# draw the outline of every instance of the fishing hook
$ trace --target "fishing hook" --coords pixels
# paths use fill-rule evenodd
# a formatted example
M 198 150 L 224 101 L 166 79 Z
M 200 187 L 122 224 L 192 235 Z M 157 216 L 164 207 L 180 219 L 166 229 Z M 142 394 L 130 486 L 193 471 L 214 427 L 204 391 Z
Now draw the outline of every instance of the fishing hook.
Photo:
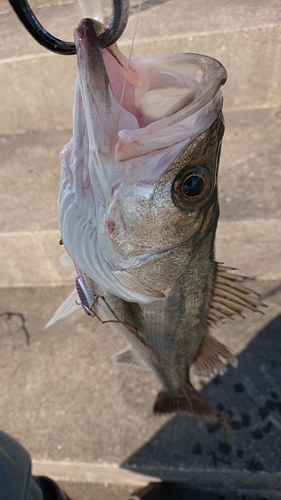
M 70 42 L 66 42 L 55 37 L 48 32 L 41 24 L 33 12 L 27 0 L 8 0 L 20 20 L 27 30 L 40 45 L 55 53 L 65 55 L 72 55 L 76 54 L 76 48 L 74 43 Z M 101 48 L 107 48 L 119 39 L 126 27 L 129 13 L 129 0 L 112 0 L 113 7 L 113 11 L 109 26 L 103 33 L 98 36 L 99 44 Z

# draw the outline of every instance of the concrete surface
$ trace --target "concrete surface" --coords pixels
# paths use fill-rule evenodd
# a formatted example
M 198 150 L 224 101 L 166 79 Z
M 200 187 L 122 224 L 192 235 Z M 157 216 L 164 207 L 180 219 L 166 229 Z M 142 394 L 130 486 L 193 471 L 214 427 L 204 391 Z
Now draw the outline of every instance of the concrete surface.
M 229 76 L 225 91 L 225 108 L 262 107 L 278 107 L 280 103 L 279 83 L 281 78 L 279 50 L 281 39 L 280 8 L 277 0 L 263 2 L 252 0 L 245 3 L 220 0 L 193 2 L 189 5 L 185 0 L 177 0 L 177 9 L 174 1 L 144 2 L 133 54 L 140 56 L 150 56 L 168 52 L 196 52 L 210 55 L 220 60 L 226 66 Z M 0 15 L 1 32 L 0 55 L 0 78 L 1 112 L 0 133 L 12 133 L 16 131 L 57 129 L 70 127 L 73 102 L 73 93 L 76 74 L 76 58 L 55 55 L 47 51 L 37 44 L 20 24 L 14 13 L 10 11 Z M 72 3 L 41 8 L 36 12 L 43 25 L 58 37 L 71 41 L 74 28 L 81 16 L 76 5 Z M 128 54 L 130 50 L 132 35 L 136 20 L 136 10 L 134 7 L 128 27 L 120 43 L 120 47 Z M 171 26 L 167 32 L 167 19 L 172 20 Z M 106 16 L 111 11 L 108 6 L 105 11 Z
M 223 411 L 230 413 L 229 429 L 223 425 L 206 425 L 199 421 L 189 421 L 182 415 L 175 416 L 147 443 L 122 465 L 131 469 L 155 475 L 156 470 L 163 480 L 184 480 L 195 487 L 206 486 L 236 488 L 271 489 L 280 491 L 281 484 L 279 434 L 281 426 L 280 377 L 280 334 L 281 319 L 280 315 L 259 331 L 256 337 L 239 357 L 239 370 L 230 369 L 224 377 L 218 377 L 201 392 L 205 397 Z
M 281 489 L 279 437 L 281 424 L 280 407 L 280 349 L 281 281 L 252 283 L 254 288 L 264 293 L 268 307 L 265 315 L 249 314 L 246 320 L 240 319 L 215 328 L 215 336 L 239 353 L 239 366 L 237 370 L 230 368 L 225 376 L 207 384 L 202 392 L 212 404 L 223 411 L 231 412 L 230 431 L 226 438 L 224 425 L 212 426 L 184 415 L 154 418 L 151 409 L 159 385 L 152 374 L 112 365 L 111 355 L 124 346 L 124 342 L 108 327 L 101 325 L 80 310 L 44 331 L 44 325 L 68 292 L 69 288 L 6 289 L 0 294 L 1 384 L 0 424 L 2 429 L 17 438 L 30 452 L 34 460 L 34 473 L 49 473 L 54 479 L 68 481 L 110 483 L 109 477 L 116 477 L 118 463 L 128 470 L 171 481 L 186 481 L 193 487 Z M 19 317 L 6 312 L 22 314 L 29 337 L 29 345 Z M 194 377 L 195 386 L 200 387 L 205 381 Z M 134 479 L 125 479 L 126 485 L 133 485 Z
M 127 500 L 136 490 L 138 491 L 140 489 L 135 487 L 126 485 L 114 484 L 114 485 L 106 483 L 102 484 L 84 483 L 79 483 L 72 482 L 60 481 L 59 486 L 74 500 Z
M 71 495 L 73 499 L 94 500 L 184 500 L 270 500 L 265 492 L 256 491 L 250 492 L 243 490 L 233 492 L 205 490 L 200 490 L 187 487 L 184 485 L 179 485 L 168 483 L 152 483 L 146 487 L 131 489 L 125 496 L 125 490 L 112 485 L 93 485 L 85 484 L 60 482 L 60 486 Z M 271 493 L 270 499 L 274 498 L 279 500 L 280 496 L 279 497 Z
M 227 68 L 229 77 L 224 90 L 226 128 L 219 174 L 219 190 L 221 215 L 217 238 L 217 259 L 258 279 L 249 285 L 263 293 L 268 306 L 264 315 L 258 314 L 217 326 L 214 335 L 239 354 L 239 367 L 212 381 L 192 376 L 193 383 L 218 410 L 230 412 L 229 428 L 222 425 L 212 426 L 184 415 L 154 418 L 151 409 L 158 390 L 158 383 L 152 374 L 115 366 L 109 358 L 125 344 L 111 329 L 88 317 L 81 310 L 45 331 L 43 327 L 74 286 L 69 278 L 71 270 L 60 266 L 58 259 L 63 250 L 58 244 L 56 207 L 59 184 L 59 152 L 71 136 L 73 93 L 76 71 L 75 57 L 61 57 L 47 52 L 28 35 L 5 0 L 0 0 L 1 39 L 0 44 L 0 159 L 0 259 L 2 263 L 0 278 L 0 426 L 22 442 L 32 455 L 34 473 L 51 475 L 76 500 L 124 500 L 130 496 L 146 500 L 230 500 L 281 499 L 280 437 L 281 421 L 280 365 L 281 347 L 281 254 L 280 155 L 281 151 L 280 84 L 281 9 L 279 0 L 249 0 L 245 1 L 217 0 L 144 0 L 134 50 L 135 55 L 145 56 L 178 51 L 204 53 L 218 58 Z M 71 40 L 73 28 L 80 18 L 77 4 L 54 0 L 34 0 L 38 17 L 46 28 L 59 37 Z M 120 45 L 128 54 L 136 19 L 137 1 L 131 2 L 130 21 Z M 146 487 L 148 481 L 184 482 L 184 488 L 169 484 Z M 106 24 L 111 12 L 111 1 L 102 1 Z
M 32 0 L 32 1 L 28 3 L 31 5 L 33 9 L 35 8 L 53 5 L 64 4 L 64 3 L 69 4 L 69 0 Z M 0 0 L 0 14 L 5 13 L 10 11 L 11 9 L 8 0 Z M 93 0 L 94 2 L 98 0 Z

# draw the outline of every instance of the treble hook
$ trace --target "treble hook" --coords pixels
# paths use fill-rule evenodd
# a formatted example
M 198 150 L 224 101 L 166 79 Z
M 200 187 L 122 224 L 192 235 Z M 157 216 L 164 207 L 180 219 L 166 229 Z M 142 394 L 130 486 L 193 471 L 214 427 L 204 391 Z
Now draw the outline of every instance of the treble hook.
M 40 23 L 33 12 L 27 0 L 8 0 L 20 20 L 28 31 L 38 43 L 54 53 L 65 55 L 72 55 L 76 54 L 76 48 L 74 43 L 70 42 L 66 42 L 55 37 L 48 32 Z M 109 26 L 98 38 L 100 47 L 104 48 L 108 47 L 114 43 L 119 39 L 126 27 L 129 13 L 129 0 L 112 0 L 113 6 L 113 12 Z

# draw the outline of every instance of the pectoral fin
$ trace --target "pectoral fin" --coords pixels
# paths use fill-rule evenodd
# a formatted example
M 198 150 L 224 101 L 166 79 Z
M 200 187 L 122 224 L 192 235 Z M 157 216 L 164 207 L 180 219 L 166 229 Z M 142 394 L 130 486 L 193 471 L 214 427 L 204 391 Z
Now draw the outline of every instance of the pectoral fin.
M 76 310 L 81 308 L 80 301 L 77 291 L 76 287 L 67 298 L 56 311 L 53 316 L 48 322 L 45 327 L 46 328 L 47 328 L 57 322 L 58 320 L 63 318 L 71 314 Z

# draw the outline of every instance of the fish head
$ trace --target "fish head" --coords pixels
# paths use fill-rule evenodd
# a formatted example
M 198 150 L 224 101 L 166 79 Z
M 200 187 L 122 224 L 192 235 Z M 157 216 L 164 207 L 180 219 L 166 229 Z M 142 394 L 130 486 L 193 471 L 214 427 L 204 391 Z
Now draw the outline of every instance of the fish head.
M 194 254 L 210 232 L 215 233 L 218 216 L 217 185 L 217 172 L 223 129 L 221 85 L 226 81 L 226 72 L 222 65 L 214 59 L 196 54 L 172 54 L 144 59 L 134 58 L 129 63 L 116 44 L 107 49 L 100 49 L 97 36 L 104 28 L 95 21 L 85 18 L 76 28 L 74 36 L 77 50 L 78 70 L 75 99 L 73 137 L 61 153 L 61 184 L 59 202 L 59 219 L 63 241 L 68 253 L 83 272 L 93 279 L 102 290 L 115 294 L 124 300 L 143 303 L 166 298 L 185 271 Z
M 196 233 L 211 212 L 215 219 L 216 224 L 218 214 L 217 191 L 217 175 L 221 142 L 224 131 L 223 118 L 221 114 L 211 126 L 192 141 L 189 145 L 185 147 L 160 176 L 158 180 L 152 181 L 146 179 L 139 182 L 127 183 L 123 182 L 114 187 L 112 199 L 107 212 L 107 224 L 109 237 L 120 254 L 130 257 L 138 255 L 140 262 L 153 253 L 156 255 L 187 243 Z M 141 169 L 142 163 L 142 156 L 138 160 Z M 157 159 L 157 154 L 151 159 Z

